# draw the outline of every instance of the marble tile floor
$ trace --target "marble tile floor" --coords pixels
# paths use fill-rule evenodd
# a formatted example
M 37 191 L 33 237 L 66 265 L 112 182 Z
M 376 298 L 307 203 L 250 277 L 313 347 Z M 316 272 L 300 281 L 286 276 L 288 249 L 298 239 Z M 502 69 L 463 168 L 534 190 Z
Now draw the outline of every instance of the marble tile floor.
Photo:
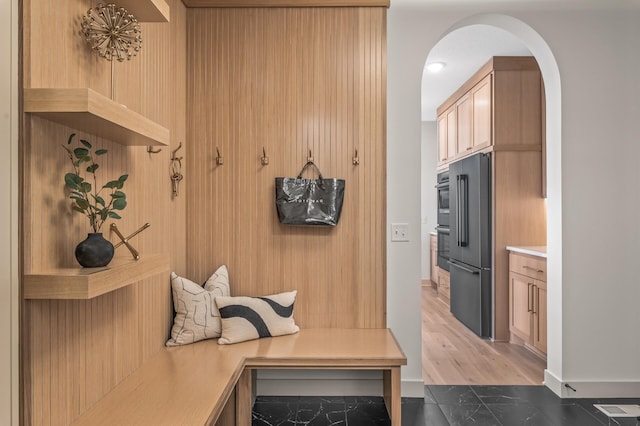
M 640 420 L 622 418 L 610 419 L 596 409 L 592 404 L 603 403 L 640 404 L 640 399 L 561 399 L 544 386 L 469 386 L 427 385 L 424 398 L 402 398 L 402 426 L 460 426 L 464 425 L 489 426 L 640 426 Z M 382 397 L 263 397 L 257 398 L 252 415 L 252 426 L 327 426 L 331 425 L 348 426 L 367 426 L 390 425 Z

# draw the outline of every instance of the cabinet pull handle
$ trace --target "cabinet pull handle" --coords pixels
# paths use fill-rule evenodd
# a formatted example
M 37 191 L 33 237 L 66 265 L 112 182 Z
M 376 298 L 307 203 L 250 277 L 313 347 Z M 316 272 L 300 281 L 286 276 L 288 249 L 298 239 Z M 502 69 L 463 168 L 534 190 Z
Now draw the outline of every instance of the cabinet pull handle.
M 543 273 L 544 271 L 540 269 L 535 268 L 525 265 L 523 265 L 522 268 L 534 271 L 534 272 Z
M 528 301 L 527 310 L 528 312 L 532 312 L 533 311 L 532 304 L 532 294 L 531 289 L 532 291 L 533 284 L 529 283 L 527 284 L 528 288 L 528 298 L 527 303 Z
M 468 147 L 467 146 L 466 151 L 472 150 L 472 147 Z

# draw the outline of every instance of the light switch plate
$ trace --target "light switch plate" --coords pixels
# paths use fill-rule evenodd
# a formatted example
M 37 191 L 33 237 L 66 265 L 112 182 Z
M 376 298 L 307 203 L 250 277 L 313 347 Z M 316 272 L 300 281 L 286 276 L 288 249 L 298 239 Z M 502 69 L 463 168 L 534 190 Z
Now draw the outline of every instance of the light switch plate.
M 391 242 L 409 242 L 408 230 L 409 231 L 407 223 L 391 223 Z

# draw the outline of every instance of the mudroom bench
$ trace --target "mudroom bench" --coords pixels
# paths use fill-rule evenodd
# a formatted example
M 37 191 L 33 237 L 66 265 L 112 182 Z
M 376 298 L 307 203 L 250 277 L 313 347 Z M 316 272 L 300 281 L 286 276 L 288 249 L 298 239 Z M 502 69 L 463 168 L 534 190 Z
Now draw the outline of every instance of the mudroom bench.
M 401 426 L 400 366 L 407 364 L 406 357 L 389 329 L 303 329 L 297 334 L 256 340 L 230 345 L 218 345 L 216 340 L 207 340 L 184 346 L 163 349 L 119 384 L 79 418 L 73 425 L 194 425 L 247 426 L 251 424 L 251 412 L 255 394 L 255 372 L 260 369 L 314 369 L 383 370 L 383 388 L 384 400 L 393 426 Z

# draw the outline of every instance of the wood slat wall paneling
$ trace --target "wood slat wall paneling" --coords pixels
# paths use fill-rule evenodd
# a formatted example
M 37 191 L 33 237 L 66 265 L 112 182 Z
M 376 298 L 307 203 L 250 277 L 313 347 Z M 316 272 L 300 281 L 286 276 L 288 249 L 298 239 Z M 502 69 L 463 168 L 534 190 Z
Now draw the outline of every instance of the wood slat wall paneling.
M 222 263 L 229 265 L 233 295 L 260 295 L 298 289 L 295 318 L 302 327 L 385 327 L 385 193 L 386 141 L 385 90 L 386 8 L 260 8 L 256 9 L 188 9 L 188 93 L 187 132 L 188 136 L 186 188 L 188 193 L 187 218 L 187 269 L 194 280 L 203 281 Z M 283 226 L 278 223 L 274 198 L 274 177 L 295 176 L 307 159 L 309 149 L 324 175 L 347 180 L 341 223 L 334 229 Z M 266 167 L 260 164 L 263 145 L 271 162 Z M 220 149 L 225 164 L 216 166 L 216 148 Z M 351 160 L 357 147 L 361 165 L 353 166 Z
M 117 225 L 127 235 L 148 221 L 152 226 L 130 241 L 142 254 L 168 254 L 172 269 L 184 275 L 186 266 L 186 198 L 184 183 L 179 198 L 171 197 L 170 154 L 182 141 L 184 149 L 178 155 L 186 156 L 186 9 L 180 0 L 170 0 L 171 23 L 141 24 L 145 43 L 138 56 L 129 62 L 114 64 L 114 100 L 171 130 L 169 143 L 160 154 L 149 154 L 144 147 L 126 147 L 106 139 L 100 134 L 89 134 L 25 113 L 21 158 L 23 199 L 22 210 L 23 274 L 78 266 L 73 255 L 75 245 L 87 236 L 88 227 L 85 218 L 72 212 L 64 191 L 63 175 L 70 167 L 61 146 L 73 132 L 110 152 L 100 159 L 100 177 L 110 178 L 129 173 L 125 189 L 129 203 Z M 69 424 L 165 344 L 172 319 L 172 305 L 168 273 L 161 273 L 144 279 L 135 284 L 89 300 L 25 300 L 22 307 L 23 401 L 22 407 L 24 424 L 43 425 Z M 89 88 L 111 99 L 111 64 L 93 53 L 85 45 L 80 33 L 81 16 L 95 3 L 83 0 L 25 0 L 23 4 L 24 38 L 24 87 Z M 116 249 L 116 257 L 129 257 L 126 247 Z M 106 237 L 118 241 L 105 224 L 102 230 Z

